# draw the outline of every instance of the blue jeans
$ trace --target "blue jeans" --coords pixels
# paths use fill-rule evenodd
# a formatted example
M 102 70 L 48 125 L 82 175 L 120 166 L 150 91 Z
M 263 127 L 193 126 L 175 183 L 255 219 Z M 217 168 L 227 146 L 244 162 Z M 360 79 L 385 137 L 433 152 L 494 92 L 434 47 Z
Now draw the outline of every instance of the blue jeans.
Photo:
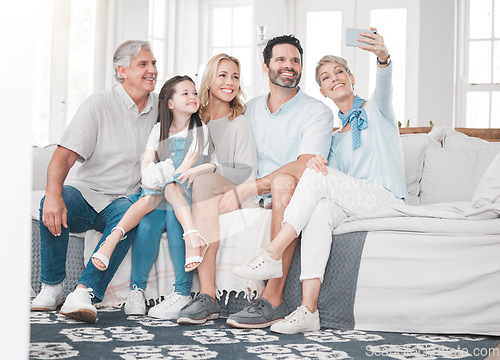
M 131 200 L 127 198 L 119 198 L 110 203 L 105 209 L 98 213 L 89 205 L 78 190 L 71 186 L 64 186 L 62 195 L 67 209 L 67 220 L 68 228 L 61 227 L 61 236 L 54 236 L 43 223 L 42 216 L 45 197 L 41 200 L 40 209 L 41 262 L 41 281 L 46 284 L 53 285 L 61 283 L 66 277 L 65 266 L 70 232 L 77 233 L 92 229 L 104 233 L 94 252 L 110 233 L 112 228 L 116 226 L 125 213 L 132 204 Z M 90 260 L 79 279 L 78 283 L 93 289 L 93 293 L 97 301 L 102 300 L 107 287 L 130 247 L 135 235 L 136 227 L 127 233 L 127 237 L 118 243 L 111 258 L 107 270 L 101 271 L 94 267 Z
M 139 289 L 146 289 L 147 281 L 152 266 L 158 255 L 162 231 L 167 230 L 169 250 L 173 264 L 175 276 L 174 291 L 182 295 L 188 296 L 191 292 L 193 273 L 184 271 L 185 259 L 185 244 L 183 238 L 183 230 L 170 204 L 166 204 L 167 210 L 162 210 L 163 204 L 156 209 L 144 217 L 139 224 L 137 228 L 137 232 L 132 247 L 131 290 L 135 284 Z

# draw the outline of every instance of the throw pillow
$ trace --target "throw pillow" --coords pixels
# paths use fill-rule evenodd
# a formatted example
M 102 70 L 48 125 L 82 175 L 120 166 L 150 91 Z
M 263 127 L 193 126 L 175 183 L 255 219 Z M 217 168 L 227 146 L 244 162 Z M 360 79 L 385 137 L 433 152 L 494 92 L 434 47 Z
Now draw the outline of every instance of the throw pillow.
M 470 148 L 466 149 L 456 148 L 439 148 L 435 149 L 430 149 L 426 152 L 420 185 L 420 199 L 422 205 L 445 202 L 458 201 L 471 201 L 475 191 L 484 173 L 495 157 L 500 153 L 500 149 L 490 148 Z
M 427 134 L 407 134 L 400 137 L 404 155 L 405 171 L 406 183 L 408 194 L 407 203 L 411 205 L 419 205 L 420 182 L 422 177 L 422 172 L 424 164 L 424 158 L 427 149 L 436 149 L 441 147 L 440 144 Z
M 486 170 L 481 179 L 474 193 L 472 200 L 472 207 L 478 208 L 496 203 L 500 203 L 500 153 L 494 159 Z

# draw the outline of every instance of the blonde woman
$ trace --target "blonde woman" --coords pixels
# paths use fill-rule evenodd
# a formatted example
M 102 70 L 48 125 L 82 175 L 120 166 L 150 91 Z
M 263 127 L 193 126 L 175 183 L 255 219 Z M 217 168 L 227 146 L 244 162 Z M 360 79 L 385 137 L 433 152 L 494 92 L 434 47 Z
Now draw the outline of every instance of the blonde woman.
M 213 195 L 213 190 L 224 187 L 229 188 L 247 181 L 255 179 L 257 162 L 254 142 L 249 122 L 243 114 L 246 108 L 242 100 L 243 94 L 240 84 L 240 64 L 237 58 L 224 54 L 219 54 L 212 57 L 208 62 L 199 88 L 200 106 L 200 116 L 207 125 L 215 148 L 217 162 L 212 163 L 212 172 L 192 173 L 189 181 L 193 181 L 192 196 L 192 211 L 196 227 L 204 236 L 210 245 L 201 263 L 197 268 L 200 284 L 200 293 L 180 311 L 178 322 L 186 324 L 200 324 L 205 322 L 209 319 L 216 319 L 219 315 L 220 308 L 216 299 L 215 278 L 215 261 L 218 248 L 219 236 L 218 205 L 221 195 Z M 168 303 L 159 303 L 153 312 L 159 317 L 164 313 L 166 319 L 169 312 Z M 252 206 L 252 198 L 249 203 L 242 206 Z

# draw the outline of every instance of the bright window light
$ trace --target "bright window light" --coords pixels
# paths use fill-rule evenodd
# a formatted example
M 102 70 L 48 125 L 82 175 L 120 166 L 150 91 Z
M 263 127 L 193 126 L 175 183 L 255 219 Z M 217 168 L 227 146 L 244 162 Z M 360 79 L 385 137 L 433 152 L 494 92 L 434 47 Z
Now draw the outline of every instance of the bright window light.
M 342 11 L 325 11 L 321 12 L 307 12 L 307 37 L 306 41 L 307 47 L 304 51 L 305 56 L 304 61 L 304 73 L 307 73 L 305 84 L 305 93 L 322 101 L 331 108 L 335 115 L 339 110 L 331 100 L 322 96 L 319 90 L 319 86 L 316 82 L 315 77 L 315 69 L 318 61 L 325 55 L 332 55 L 341 56 L 342 26 Z M 338 117 L 334 116 L 335 120 L 338 121 Z
M 385 44 L 389 50 L 391 58 L 394 62 L 393 77 L 393 104 L 396 118 L 403 123 L 405 123 L 405 111 L 406 63 L 406 53 L 407 13 L 407 9 L 377 9 L 371 11 L 371 24 L 383 35 Z M 376 66 L 370 67 L 370 94 L 374 92 L 376 80 Z

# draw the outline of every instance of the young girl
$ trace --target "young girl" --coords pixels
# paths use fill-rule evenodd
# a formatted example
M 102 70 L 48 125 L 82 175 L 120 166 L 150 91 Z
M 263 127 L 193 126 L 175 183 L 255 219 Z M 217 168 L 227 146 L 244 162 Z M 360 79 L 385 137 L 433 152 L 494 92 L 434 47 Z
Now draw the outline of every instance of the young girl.
M 92 257 L 92 261 L 95 267 L 102 271 L 106 270 L 111 255 L 117 243 L 125 237 L 127 232 L 137 226 L 143 217 L 157 208 L 164 199 L 173 207 L 177 219 L 180 223 L 184 232 L 181 236 L 184 238 L 186 251 L 185 271 L 192 271 L 200 264 L 209 245 L 194 227 L 189 204 L 190 196 L 191 175 L 205 166 L 200 165 L 209 155 L 209 138 L 207 126 L 202 122 L 198 113 L 199 99 L 194 82 L 187 76 L 175 76 L 164 84 L 159 95 L 159 103 L 158 120 L 151 132 L 141 164 L 141 169 L 143 185 L 139 200 L 128 210 L 115 228 L 102 244 L 99 250 Z M 169 238 L 169 242 L 177 241 Z

